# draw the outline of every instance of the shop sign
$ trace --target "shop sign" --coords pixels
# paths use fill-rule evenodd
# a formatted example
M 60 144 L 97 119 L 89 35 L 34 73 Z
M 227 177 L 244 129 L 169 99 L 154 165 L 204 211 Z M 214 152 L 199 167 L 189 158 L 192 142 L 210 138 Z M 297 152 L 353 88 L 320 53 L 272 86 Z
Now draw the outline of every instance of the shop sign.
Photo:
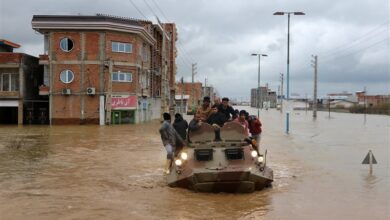
M 137 107 L 138 102 L 137 97 L 136 95 L 113 95 L 111 101 L 112 110 L 113 109 L 120 109 L 124 110 L 129 109 L 136 109 Z

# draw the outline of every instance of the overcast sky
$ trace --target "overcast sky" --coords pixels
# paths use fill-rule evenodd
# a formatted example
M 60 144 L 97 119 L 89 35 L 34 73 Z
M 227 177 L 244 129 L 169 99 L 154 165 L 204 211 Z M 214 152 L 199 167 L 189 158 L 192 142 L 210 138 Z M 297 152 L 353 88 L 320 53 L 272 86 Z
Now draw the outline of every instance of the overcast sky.
M 98 13 L 152 20 L 157 15 L 162 22 L 175 22 L 178 29 L 178 54 L 177 63 L 178 67 L 177 80 L 183 75 L 186 82 L 191 80 L 191 63 L 197 63 L 197 71 L 196 80 L 203 82 L 207 76 L 208 84 L 215 86 L 220 95 L 240 99 L 249 100 L 250 88 L 257 87 L 258 68 L 258 59 L 249 55 L 253 53 L 263 53 L 269 56 L 261 58 L 261 86 L 268 84 L 272 90 L 277 91 L 280 84 L 280 73 L 286 73 L 287 45 L 287 16 L 272 16 L 275 11 L 303 11 L 306 16 L 291 16 L 290 35 L 290 94 L 298 94 L 303 97 L 312 96 L 314 70 L 311 66 L 312 55 L 318 55 L 318 88 L 320 97 L 330 93 L 347 91 L 353 92 L 367 88 L 368 94 L 390 94 L 390 6 L 388 0 L 227 0 L 58 0 L 0 0 L 0 37 L 22 45 L 18 51 L 34 55 L 43 54 L 43 36 L 31 30 L 31 16 L 41 14 L 60 15 L 92 15 Z

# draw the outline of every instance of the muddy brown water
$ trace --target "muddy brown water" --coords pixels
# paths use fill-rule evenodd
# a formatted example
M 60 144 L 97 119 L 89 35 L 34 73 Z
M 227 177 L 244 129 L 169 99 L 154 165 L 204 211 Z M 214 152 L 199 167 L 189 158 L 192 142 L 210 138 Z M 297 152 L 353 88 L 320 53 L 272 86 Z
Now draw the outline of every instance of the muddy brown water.
M 101 126 L 0 126 L 0 219 L 298 219 L 389 219 L 390 201 L 390 120 L 389 116 L 368 115 L 365 124 L 363 115 L 355 114 L 331 113 L 331 119 L 326 112 L 319 112 L 317 120 L 312 119 L 311 112 L 299 111 L 292 113 L 290 135 L 285 135 L 283 114 L 275 110 L 261 111 L 264 132 L 262 136 L 262 150 L 268 149 L 268 165 L 274 169 L 275 180 L 272 187 L 251 194 L 197 193 L 184 189 L 166 187 L 162 168 L 164 163 L 165 155 L 158 132 L 159 121 L 137 125 Z M 379 164 L 375 165 L 373 174 L 369 175 L 368 166 L 360 164 L 370 148 Z M 242 106 L 254 114 L 257 110 Z

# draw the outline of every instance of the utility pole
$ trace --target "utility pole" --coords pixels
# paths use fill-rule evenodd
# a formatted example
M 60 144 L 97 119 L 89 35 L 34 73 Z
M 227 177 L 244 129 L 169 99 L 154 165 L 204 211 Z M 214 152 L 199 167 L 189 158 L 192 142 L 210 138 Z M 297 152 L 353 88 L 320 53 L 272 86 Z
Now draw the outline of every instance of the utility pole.
M 204 93 L 203 97 L 207 96 L 209 95 L 205 93 L 207 93 L 207 77 L 205 77 L 204 89 Z M 210 96 L 210 98 L 211 98 L 211 97 Z
M 313 60 L 312 61 L 312 65 L 314 68 L 314 87 L 313 104 L 313 118 L 316 118 L 317 116 L 317 75 L 318 63 L 318 59 L 317 55 L 312 57 L 315 59 Z
M 112 120 L 111 116 L 112 110 L 112 78 L 113 66 L 113 62 L 112 60 L 108 60 L 109 64 L 109 72 L 108 76 L 109 80 L 108 81 L 108 85 L 106 97 L 106 117 L 105 121 L 107 125 L 108 125 L 112 124 Z
M 185 104 L 183 104 L 184 88 L 184 80 L 182 76 L 181 79 L 181 86 L 182 84 L 181 89 L 181 100 L 180 113 L 183 114 L 185 113 L 185 109 L 183 105 Z
M 168 101 L 167 100 L 167 67 L 166 48 L 166 38 L 165 25 L 163 25 L 163 32 L 161 58 L 162 60 L 161 65 L 162 63 L 161 70 L 162 70 L 161 77 L 161 112 L 167 112 Z
M 306 92 L 305 95 L 305 112 L 307 115 L 308 106 L 307 108 L 308 97 Z
M 367 111 L 366 98 L 366 85 L 364 88 L 364 124 L 366 124 L 366 115 Z
M 330 96 L 328 96 L 328 116 L 330 119 Z
M 281 114 L 283 111 L 283 100 L 284 96 L 283 89 L 284 77 L 283 73 L 280 73 L 281 87 L 281 97 L 280 110 Z
M 192 112 L 195 108 L 195 92 L 194 77 L 196 74 L 197 63 L 193 63 L 192 66 Z

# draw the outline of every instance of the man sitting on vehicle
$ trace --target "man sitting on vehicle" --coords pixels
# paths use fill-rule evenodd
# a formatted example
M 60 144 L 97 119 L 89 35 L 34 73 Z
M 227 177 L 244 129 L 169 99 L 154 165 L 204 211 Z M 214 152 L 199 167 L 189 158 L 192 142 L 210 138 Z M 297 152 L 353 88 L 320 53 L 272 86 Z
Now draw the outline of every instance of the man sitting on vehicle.
M 244 127 L 245 131 L 245 135 L 248 136 L 249 136 L 248 122 L 247 122 L 246 118 L 246 114 L 247 114 L 245 110 L 241 110 L 239 113 L 239 117 L 234 120 L 234 122 L 238 123 Z
M 190 137 L 190 133 L 193 131 L 195 131 L 199 129 L 202 124 L 202 122 L 200 118 L 201 118 L 199 113 L 198 115 L 197 112 L 194 116 L 194 117 L 190 122 L 188 128 L 188 135 L 187 139 L 190 144 L 191 142 Z
M 219 105 L 215 104 L 211 107 L 211 113 L 206 122 L 214 127 L 215 134 L 215 138 L 218 142 L 219 141 L 221 140 L 220 133 L 220 129 L 224 124 L 227 121 L 225 115 L 222 113 L 218 111 L 218 106 Z
M 231 119 L 231 117 L 233 117 L 235 113 L 234 114 L 234 110 L 233 107 L 229 105 L 229 99 L 226 97 L 225 96 L 222 100 L 222 102 L 218 107 L 218 111 L 224 114 L 225 114 L 226 119 L 227 121 Z
M 208 123 L 214 127 L 215 127 L 219 128 L 223 126 L 226 121 L 227 121 L 226 118 L 225 114 L 222 114 L 224 113 L 218 111 L 218 105 L 214 104 L 211 108 L 211 114 L 209 116 L 207 120 L 207 124 Z
M 200 118 L 201 121 L 206 122 L 206 121 L 209 116 L 211 111 L 210 104 L 210 97 L 207 96 L 203 98 L 203 102 L 202 106 L 201 106 L 197 109 L 196 114 L 199 114 Z

